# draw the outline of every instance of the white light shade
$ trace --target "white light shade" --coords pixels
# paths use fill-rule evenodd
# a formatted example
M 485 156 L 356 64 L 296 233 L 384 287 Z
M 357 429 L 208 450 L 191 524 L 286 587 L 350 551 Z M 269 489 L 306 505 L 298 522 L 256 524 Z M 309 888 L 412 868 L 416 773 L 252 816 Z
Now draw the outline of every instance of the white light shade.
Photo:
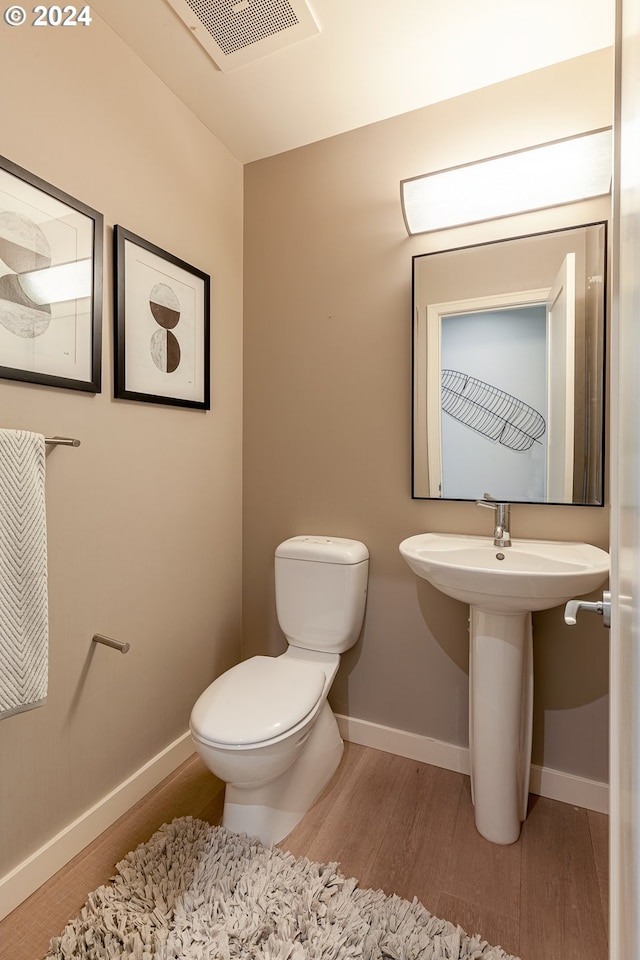
M 463 224 L 473 223 L 564 204 L 606 194 L 610 191 L 612 171 L 612 130 L 606 129 L 402 181 L 401 190 L 403 214 L 409 234 L 423 233 Z

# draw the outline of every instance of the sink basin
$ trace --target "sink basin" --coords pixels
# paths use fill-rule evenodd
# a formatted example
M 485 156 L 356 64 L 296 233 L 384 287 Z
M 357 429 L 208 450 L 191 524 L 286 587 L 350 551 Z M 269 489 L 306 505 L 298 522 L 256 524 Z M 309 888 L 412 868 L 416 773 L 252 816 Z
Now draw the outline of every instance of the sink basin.
M 477 830 L 490 841 L 501 845 L 515 842 L 527 813 L 533 719 L 533 611 L 554 607 L 598 588 L 609 575 L 609 554 L 585 543 L 526 540 L 514 540 L 510 547 L 496 547 L 490 537 L 427 533 L 405 539 L 398 549 L 411 570 L 446 594 L 470 605 L 469 630 L 469 753 L 472 799 Z
M 399 545 L 400 553 L 414 573 L 427 580 L 445 594 L 474 606 L 497 612 L 530 612 L 550 608 L 595 590 L 608 576 L 610 559 L 608 553 L 592 545 L 576 542 L 521 540 L 515 539 L 510 547 L 494 547 L 492 538 L 449 534 L 425 533 L 407 538 Z

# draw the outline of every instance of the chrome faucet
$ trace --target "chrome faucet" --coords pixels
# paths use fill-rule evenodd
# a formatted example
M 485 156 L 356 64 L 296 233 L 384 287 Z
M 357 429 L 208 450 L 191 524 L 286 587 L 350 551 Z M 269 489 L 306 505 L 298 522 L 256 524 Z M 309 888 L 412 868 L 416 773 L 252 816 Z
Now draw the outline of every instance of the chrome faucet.
M 511 547 L 510 522 L 510 504 L 502 502 L 498 502 L 489 494 L 485 492 L 484 498 L 476 501 L 477 506 L 493 509 L 496 515 L 496 522 L 494 532 L 494 546 L 499 547 Z

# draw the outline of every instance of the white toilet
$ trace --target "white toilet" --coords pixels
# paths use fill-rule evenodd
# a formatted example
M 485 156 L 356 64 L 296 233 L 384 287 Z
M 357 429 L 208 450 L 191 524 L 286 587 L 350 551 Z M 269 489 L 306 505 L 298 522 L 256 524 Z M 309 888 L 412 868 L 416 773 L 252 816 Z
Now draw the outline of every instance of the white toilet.
M 335 537 L 298 536 L 281 543 L 275 551 L 275 589 L 278 620 L 288 642 L 288 650 L 279 657 L 256 656 L 235 666 L 213 682 L 198 699 L 191 712 L 191 733 L 199 754 L 208 768 L 226 783 L 223 825 L 232 831 L 258 837 L 266 846 L 277 842 L 289 834 L 318 797 L 339 765 L 344 747 L 327 697 L 343 652 L 355 644 L 363 623 L 367 589 L 369 554 L 366 546 L 358 541 Z

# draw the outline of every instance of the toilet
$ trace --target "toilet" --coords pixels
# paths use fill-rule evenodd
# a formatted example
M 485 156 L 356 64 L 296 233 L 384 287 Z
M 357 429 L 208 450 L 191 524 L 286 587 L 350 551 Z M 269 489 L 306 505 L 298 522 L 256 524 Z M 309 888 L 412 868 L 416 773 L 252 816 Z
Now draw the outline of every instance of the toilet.
M 367 591 L 369 556 L 367 547 L 359 541 L 337 537 L 297 536 L 280 543 L 275 552 L 275 592 L 278 621 L 289 646 L 279 657 L 256 656 L 240 663 L 216 679 L 201 695 L 192 709 L 190 727 L 195 746 L 205 765 L 226 784 L 222 825 L 232 831 L 258 837 L 267 846 L 277 842 L 289 834 L 322 792 L 339 765 L 344 747 L 327 697 L 340 663 L 340 655 L 356 643 L 363 623 Z

